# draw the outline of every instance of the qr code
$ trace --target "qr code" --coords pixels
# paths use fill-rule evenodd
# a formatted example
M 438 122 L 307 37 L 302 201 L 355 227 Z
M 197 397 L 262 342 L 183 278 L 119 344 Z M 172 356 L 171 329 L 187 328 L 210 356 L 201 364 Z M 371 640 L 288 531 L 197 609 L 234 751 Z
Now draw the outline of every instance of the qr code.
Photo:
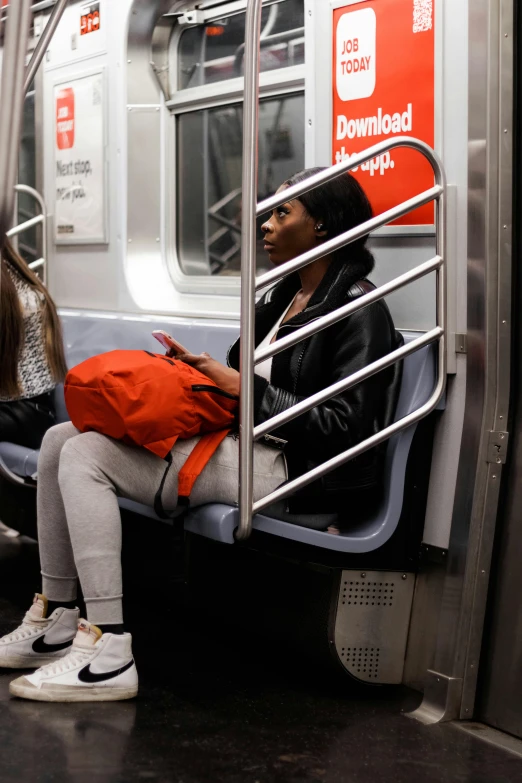
M 425 32 L 432 29 L 433 21 L 433 0 L 414 0 L 413 15 L 413 33 Z

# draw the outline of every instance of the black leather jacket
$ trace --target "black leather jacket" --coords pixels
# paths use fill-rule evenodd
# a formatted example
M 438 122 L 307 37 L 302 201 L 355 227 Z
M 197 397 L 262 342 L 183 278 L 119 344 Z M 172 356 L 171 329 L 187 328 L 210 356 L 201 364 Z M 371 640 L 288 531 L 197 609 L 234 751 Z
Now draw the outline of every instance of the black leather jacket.
M 270 383 L 256 374 L 254 381 L 254 416 L 256 425 L 330 385 L 363 368 L 401 345 L 404 339 L 395 330 L 389 310 L 382 300 L 363 309 L 277 355 L 273 359 Z M 402 365 L 396 364 L 273 431 L 272 435 L 287 441 L 285 451 L 290 479 L 298 476 L 354 445 L 392 422 L 399 393 Z M 289 499 L 288 510 L 294 513 L 336 512 L 348 516 L 369 512 L 379 500 L 385 445 L 363 454 L 301 490 Z M 370 281 L 354 279 L 349 264 L 332 263 L 305 309 L 278 329 L 277 339 L 373 289 Z M 301 286 L 298 274 L 292 274 L 267 292 L 256 306 L 255 345 L 259 345 Z M 239 369 L 239 339 L 228 351 L 228 364 L 235 369 Z

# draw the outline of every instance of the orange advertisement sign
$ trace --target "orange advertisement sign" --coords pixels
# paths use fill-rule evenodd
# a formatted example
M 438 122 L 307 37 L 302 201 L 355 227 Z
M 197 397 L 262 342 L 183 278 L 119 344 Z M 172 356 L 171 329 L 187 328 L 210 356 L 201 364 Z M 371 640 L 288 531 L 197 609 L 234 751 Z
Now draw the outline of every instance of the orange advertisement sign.
M 333 163 L 339 163 L 381 141 L 400 135 L 417 137 L 434 147 L 434 0 L 363 0 L 351 3 L 347 0 L 346 5 L 333 11 Z M 433 186 L 434 181 L 431 166 L 418 152 L 400 148 L 386 153 L 351 171 L 367 192 L 376 215 Z M 428 204 L 395 222 L 401 225 L 432 225 L 434 217 L 434 204 Z
M 95 0 L 94 2 L 90 2 L 81 7 L 80 26 L 80 35 L 83 36 L 98 31 L 100 28 L 100 5 L 99 0 Z
M 75 136 L 75 97 L 73 88 L 67 88 L 59 90 L 56 100 L 56 118 L 57 148 L 60 150 L 69 149 L 74 146 Z

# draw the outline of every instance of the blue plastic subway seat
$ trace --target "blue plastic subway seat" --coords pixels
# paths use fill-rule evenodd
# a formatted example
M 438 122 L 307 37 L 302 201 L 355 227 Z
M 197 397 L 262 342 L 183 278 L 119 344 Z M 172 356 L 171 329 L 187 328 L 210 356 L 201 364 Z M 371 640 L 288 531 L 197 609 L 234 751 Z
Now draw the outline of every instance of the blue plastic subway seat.
M 402 509 L 407 460 L 417 424 L 390 438 L 387 450 L 384 477 L 384 493 L 380 508 L 372 518 L 359 523 L 355 519 L 352 527 L 338 537 L 322 532 L 332 520 L 332 515 L 300 517 L 291 522 L 273 518 L 265 514 L 258 514 L 253 521 L 254 529 L 289 539 L 336 551 L 361 553 L 375 550 L 385 544 L 397 528 Z M 422 406 L 429 398 L 435 385 L 436 346 L 429 346 L 405 358 L 401 390 L 395 419 L 398 420 Z M 192 510 L 185 519 L 185 530 L 225 543 L 234 544 L 234 531 L 238 525 L 238 507 L 219 504 L 208 504 Z M 37 469 L 38 451 L 7 443 L 0 443 L 0 465 L 24 479 L 34 477 Z M 74 319 L 70 345 L 79 360 L 93 354 L 89 348 L 86 331 L 80 328 L 80 319 Z M 121 507 L 145 517 L 159 519 L 151 508 L 127 499 L 119 499 Z M 95 342 L 99 350 L 110 350 L 116 346 L 100 336 L 105 333 L 99 321 L 92 321 L 87 332 L 97 332 Z M 57 422 L 68 420 L 61 386 L 56 391 Z M 124 329 L 117 339 L 119 347 L 136 347 L 136 335 L 130 337 Z M 416 335 L 405 333 L 405 342 L 411 341 Z
M 416 424 L 392 437 L 389 441 L 385 461 L 383 498 L 379 509 L 373 517 L 362 522 L 353 521 L 353 525 L 341 535 L 333 536 L 323 531 L 331 521 L 331 515 L 325 516 L 322 530 L 308 528 L 305 514 L 299 524 L 292 523 L 260 514 L 253 519 L 253 528 L 273 535 L 339 552 L 363 553 L 373 551 L 384 545 L 396 530 L 402 511 L 407 461 L 412 441 L 416 428 Z M 429 398 L 435 386 L 436 346 L 428 346 L 407 357 L 404 361 L 401 389 L 395 421 L 420 408 Z M 185 530 L 225 543 L 234 544 L 234 531 L 238 525 L 238 508 L 221 504 L 209 504 L 193 510 L 185 521 Z M 406 342 L 413 340 L 413 335 L 405 335 Z M 317 527 L 317 516 L 312 523 Z
M 23 479 L 34 479 L 36 476 L 39 451 L 15 444 L 7 442 L 0 442 L 0 475 L 3 467 L 3 474 L 9 479 L 10 472 Z M 61 423 L 69 420 L 64 398 L 63 385 L 61 384 L 55 388 L 55 406 L 57 418 L 56 423 Z
M 2 472 L 1 468 L 4 468 L 4 473 L 9 479 L 9 473 L 13 473 L 17 476 L 23 479 L 32 479 L 36 475 L 39 450 L 34 450 L 15 444 L 7 442 L 0 442 L 0 473 Z
M 192 320 L 174 317 L 168 318 L 141 316 L 120 316 L 102 313 L 79 311 L 66 311 L 61 314 L 67 364 L 71 367 L 94 355 L 117 349 L 144 349 L 163 353 L 163 349 L 150 333 L 154 330 L 161 329 L 173 333 L 186 347 L 196 352 L 207 351 L 217 359 L 224 360 L 228 346 L 236 339 L 239 329 L 237 322 L 228 321 L 212 322 L 212 329 L 205 323 L 197 323 Z M 0 473 L 9 479 L 33 479 L 36 474 L 39 451 L 6 442 L 0 442 Z M 57 424 L 69 420 L 63 394 L 63 386 L 58 386 L 56 392 L 55 403 L 57 411 Z M 155 517 L 154 512 L 138 504 L 134 504 L 142 515 Z

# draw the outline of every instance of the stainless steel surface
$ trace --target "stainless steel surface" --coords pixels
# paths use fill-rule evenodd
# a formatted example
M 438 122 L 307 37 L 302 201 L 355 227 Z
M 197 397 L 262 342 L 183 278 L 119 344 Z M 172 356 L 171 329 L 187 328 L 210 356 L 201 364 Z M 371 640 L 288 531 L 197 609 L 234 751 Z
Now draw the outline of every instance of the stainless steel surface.
M 467 334 L 463 333 L 457 333 L 454 335 L 455 347 L 455 353 L 467 353 Z
M 239 525 L 236 535 L 238 541 L 247 538 L 251 531 L 253 492 L 253 415 L 254 411 L 253 390 L 254 332 L 255 306 L 256 218 L 258 155 L 259 66 L 260 60 L 260 35 L 262 0 L 251 0 L 246 10 L 244 72 L 242 211 L 241 292 L 241 322 L 242 338 L 240 348 L 240 429 L 239 452 Z
M 151 66 L 156 76 L 158 83 L 166 101 L 171 98 L 169 62 L 169 50 L 173 29 L 172 19 L 164 16 L 159 19 L 153 32 L 151 46 Z
M 471 722 L 457 722 L 453 725 L 458 729 L 487 743 L 516 755 L 522 758 L 522 741 L 503 732 L 491 728 L 481 723 Z
M 417 573 L 412 608 L 403 676 L 403 684 L 421 693 L 424 688 L 426 673 L 432 667 L 437 631 L 438 616 L 446 569 L 447 551 L 423 544 L 421 548 L 421 562 Z
M 314 407 L 360 383 L 373 375 L 399 361 L 423 347 L 441 339 L 444 333 L 442 328 L 438 327 L 391 352 L 385 356 L 347 377 L 306 398 L 290 408 L 276 415 L 264 423 L 253 428 L 253 439 L 257 440 L 268 433 Z M 404 427 L 408 427 L 407 416 L 402 420 Z M 359 445 L 363 445 L 366 441 L 362 441 Z
M 448 676 L 432 670 L 428 670 L 424 684 L 425 688 L 423 701 L 419 708 L 408 715 L 422 723 L 428 725 L 446 720 L 449 714 L 456 714 L 460 704 L 462 685 L 462 679 Z
M 486 461 L 495 464 L 505 464 L 507 458 L 509 441 L 509 433 L 505 431 L 493 431 L 489 432 L 488 450 Z
M 132 105 L 160 105 L 160 90 L 156 76 L 150 64 L 151 56 L 151 43 L 158 20 L 174 6 L 173 0 L 133 0 L 128 18 L 127 61 L 127 104 Z
M 244 93 L 244 80 L 241 76 L 233 79 L 178 91 L 166 105 L 174 113 L 178 114 L 184 112 L 219 106 L 242 101 Z M 305 66 L 299 65 L 261 73 L 259 79 L 259 93 L 261 97 L 269 97 L 303 90 L 305 81 Z
M 343 319 L 374 302 L 379 301 L 391 293 L 428 274 L 439 269 L 443 262 L 441 257 L 438 256 L 423 264 L 366 294 L 328 314 L 316 319 L 306 326 L 260 350 L 255 353 L 254 363 L 257 364 L 271 357 L 306 338 Z
M 24 84 L 23 89 L 25 95 L 29 89 L 57 27 L 63 14 L 63 11 L 70 0 L 57 0 L 52 12 L 30 60 L 25 70 Z
M 424 721 L 428 713 L 436 720 L 473 717 L 477 676 L 479 666 L 493 542 L 495 532 L 502 464 L 488 463 L 489 433 L 506 427 L 510 389 L 510 301 L 512 202 L 513 3 L 509 0 L 493 3 L 477 0 L 469 6 L 469 116 L 468 323 L 467 384 L 464 425 L 448 558 L 448 569 L 443 594 L 432 676 L 427 681 L 424 701 L 417 715 Z
M 329 254 L 342 247 L 370 233 L 374 230 L 409 213 L 414 209 L 442 196 L 443 189 L 440 185 L 436 186 L 393 208 L 384 212 L 360 225 L 323 243 L 318 247 L 305 253 L 290 261 L 260 276 L 256 283 L 256 289 L 260 290 L 272 284 L 282 278 L 302 268 L 317 259 Z M 286 203 L 291 200 L 290 197 L 281 199 L 282 194 L 278 196 L 280 203 Z
M 14 188 L 16 180 L 23 103 L 25 95 L 23 91 L 23 75 L 29 35 L 30 12 L 31 4 L 30 0 L 20 0 L 10 8 L 5 30 L 1 80 L 1 92 L 2 110 L 0 114 L 0 254 L 3 249 L 4 237 L 13 217 L 14 195 Z
M 406 648 L 415 581 L 415 575 L 411 573 L 377 571 L 343 570 L 341 577 L 335 621 L 334 636 L 335 649 L 341 663 L 348 672 L 361 681 L 377 684 L 398 684 L 402 682 Z
M 159 155 L 141 154 L 148 146 L 160 144 L 161 132 L 161 114 L 153 107 L 133 108 L 128 117 L 129 142 L 128 147 L 128 172 L 127 189 L 129 196 L 127 206 L 127 264 L 142 268 L 144 263 L 151 265 L 154 259 L 161 259 L 161 248 L 157 238 L 161 238 L 162 224 L 162 197 L 160 184 L 161 180 L 161 160 Z
M 522 739 L 522 701 L 519 696 L 522 680 L 522 620 L 521 603 L 522 573 L 520 555 L 522 551 L 521 503 L 522 493 L 522 375 L 519 351 L 522 338 L 521 297 L 521 279 L 519 273 L 515 278 L 512 316 L 504 311 L 499 315 L 500 327 L 509 325 L 512 317 L 518 351 L 514 352 L 512 361 L 514 396 L 509 426 L 512 441 L 503 479 L 503 501 L 499 518 L 493 576 L 491 583 L 488 630 L 485 640 L 483 660 L 481 664 L 481 690 L 475 715 L 478 719 Z M 519 167 L 515 173 L 518 208 L 513 221 L 520 224 L 520 202 L 522 175 Z M 514 269 L 520 266 L 520 227 L 517 232 L 518 241 L 512 263 Z M 495 427 L 501 429 L 500 416 L 505 412 L 497 410 Z M 520 57 L 518 57 L 518 71 L 516 81 L 520 76 Z M 522 21 L 519 17 L 517 34 L 521 30 Z M 511 172 L 501 171 L 501 181 L 504 173 L 509 176 Z M 520 140 L 518 160 L 520 168 Z M 519 84 L 517 97 L 521 94 Z M 500 307 L 505 307 L 501 298 Z M 501 90 L 501 101 L 505 91 Z

